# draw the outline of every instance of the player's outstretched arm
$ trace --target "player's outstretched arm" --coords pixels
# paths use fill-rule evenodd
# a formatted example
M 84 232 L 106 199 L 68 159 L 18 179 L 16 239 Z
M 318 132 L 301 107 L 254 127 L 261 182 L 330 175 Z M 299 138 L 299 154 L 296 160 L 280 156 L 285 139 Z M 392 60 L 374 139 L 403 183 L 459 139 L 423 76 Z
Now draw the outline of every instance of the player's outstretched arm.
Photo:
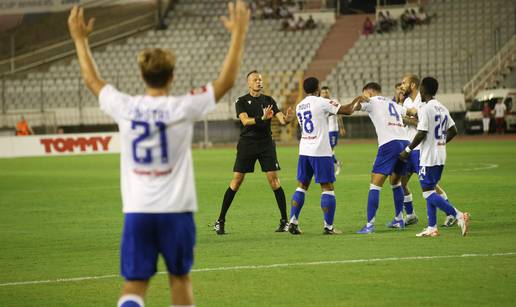
M 447 130 L 446 143 L 450 142 L 458 133 L 456 126 L 454 125 Z
M 68 25 L 70 34 L 75 44 L 76 50 L 81 71 L 85 84 L 94 95 L 98 97 L 101 90 L 107 82 L 101 79 L 89 46 L 88 37 L 93 30 L 95 19 L 91 18 L 86 25 L 84 18 L 84 9 L 77 6 L 74 6 L 70 12 L 68 20 Z
M 360 110 L 361 108 L 361 103 L 366 101 L 366 98 L 362 96 L 357 96 L 351 103 L 344 105 L 342 105 L 337 112 L 338 114 L 351 115 L 356 111 Z
M 236 3 L 228 3 L 228 16 L 221 17 L 223 23 L 225 27 L 231 34 L 231 42 L 220 72 L 218 78 L 212 82 L 214 88 L 215 98 L 218 101 L 234 84 L 240 68 L 245 41 L 250 18 L 250 11 L 243 0 L 237 0 Z
M 419 130 L 418 131 L 411 143 L 410 145 L 405 148 L 405 150 L 400 153 L 400 159 L 404 161 L 407 161 L 409 157 L 410 152 L 415 148 L 426 138 L 427 132 L 428 131 Z

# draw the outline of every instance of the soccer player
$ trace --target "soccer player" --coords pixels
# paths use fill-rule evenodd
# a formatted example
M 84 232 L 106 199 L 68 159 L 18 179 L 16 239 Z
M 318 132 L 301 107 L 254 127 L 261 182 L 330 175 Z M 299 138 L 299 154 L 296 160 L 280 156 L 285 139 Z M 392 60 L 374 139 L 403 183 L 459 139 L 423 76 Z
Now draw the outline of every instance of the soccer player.
M 288 228 L 285 193 L 281 186 L 277 172 L 280 168 L 276 153 L 275 143 L 272 138 L 271 127 L 271 119 L 274 115 L 282 125 L 288 124 L 293 118 L 292 108 L 287 110 L 286 115 L 279 110 L 276 103 L 272 97 L 262 94 L 263 83 L 261 74 L 256 70 L 248 73 L 247 80 L 249 93 L 238 98 L 236 102 L 236 114 L 241 123 L 241 131 L 237 149 L 236 160 L 233 169 L 233 177 L 224 195 L 220 213 L 218 218 L 213 228 L 219 236 L 225 234 L 226 215 L 239 188 L 243 182 L 246 173 L 253 173 L 256 160 L 258 160 L 273 192 L 281 215 L 280 223 L 275 232 L 286 232 Z
M 363 89 L 363 96 L 369 99 L 363 103 L 362 101 L 360 110 L 368 112 L 377 133 L 379 149 L 372 169 L 370 187 L 368 196 L 367 215 L 367 222 L 365 226 L 356 233 L 361 234 L 367 234 L 375 232 L 375 218 L 379 203 L 380 192 L 385 181 L 388 176 L 393 192 L 395 211 L 394 219 L 388 224 L 388 228 L 404 228 L 405 226 L 403 219 L 403 190 L 401 186 L 401 178 L 406 172 L 407 163 L 399 159 L 397 151 L 406 147 L 409 143 L 406 131 L 404 127 L 402 118 L 407 113 L 405 109 L 388 98 L 381 96 L 381 87 L 378 83 L 372 82 L 365 85 Z
M 331 115 L 328 117 L 329 127 L 329 133 L 330 145 L 332 149 L 332 157 L 334 164 L 335 171 L 335 175 L 339 175 L 342 165 L 341 161 L 337 160 L 335 154 L 335 147 L 337 146 L 339 135 L 343 137 L 345 133 L 345 129 L 343 124 L 342 117 L 335 115 Z M 328 99 L 331 99 L 331 95 L 329 87 L 323 86 L 320 91 L 320 97 Z
M 410 156 L 407 162 L 408 164 L 407 174 L 403 176 L 401 181 L 404 192 L 404 206 L 406 214 L 405 220 L 405 225 L 409 225 L 418 223 L 418 218 L 413 207 L 413 197 L 408 185 L 409 180 L 413 174 L 418 174 L 420 161 L 420 146 L 417 146 L 410 154 Z M 403 106 L 406 108 L 414 108 L 417 110 L 422 106 L 421 97 L 419 90 L 419 85 L 420 81 L 418 77 L 414 75 L 407 75 L 402 79 L 401 86 L 401 90 L 406 98 L 403 102 Z M 406 127 L 409 140 L 413 140 L 413 139 L 417 132 L 418 119 L 414 116 L 404 116 L 403 120 Z M 446 227 L 450 227 L 456 223 L 456 219 L 452 216 L 447 216 L 443 225 Z M 437 184 L 436 190 L 441 196 L 447 200 L 447 196 L 444 190 Z
M 303 88 L 307 96 L 297 105 L 296 110 L 297 117 L 302 133 L 299 148 L 298 171 L 297 175 L 298 187 L 292 197 L 289 230 L 291 234 L 297 235 L 302 233 L 299 227 L 299 215 L 304 204 L 305 194 L 309 187 L 311 180 L 315 175 L 315 182 L 320 184 L 322 190 L 321 201 L 321 206 L 324 216 L 324 223 L 323 234 L 331 235 L 342 233 L 333 226 L 336 204 L 333 182 L 335 178 L 334 168 L 328 130 L 328 116 L 338 114 L 351 114 L 354 108 L 359 106 L 362 97 L 357 97 L 352 103 L 342 106 L 336 102 L 325 98 L 319 97 L 320 91 L 318 78 L 309 77 L 303 81 Z
M 455 208 L 441 196 L 435 190 L 443 171 L 446 159 L 446 144 L 452 140 L 457 134 L 457 130 L 454 122 L 448 110 L 438 101 L 435 98 L 438 88 L 438 81 L 431 77 L 426 77 L 421 82 L 421 96 L 423 104 L 418 111 L 418 118 L 417 133 L 409 146 L 408 146 L 400 153 L 400 157 L 403 161 L 409 159 L 411 153 L 419 144 L 421 153 L 420 158 L 419 180 L 423 191 L 423 195 L 427 203 L 428 227 L 415 236 L 422 237 L 429 236 L 434 237 L 439 235 L 437 224 L 436 209 L 438 208 L 450 215 L 455 217 L 460 228 L 462 236 L 466 235 L 468 231 L 469 215 L 466 211 L 463 213 Z
M 401 83 L 397 83 L 395 86 L 395 88 L 394 95 L 392 100 L 398 104 L 403 105 L 405 98 L 401 85 L 403 84 Z
M 145 294 L 151 277 L 156 273 L 158 254 L 163 255 L 169 274 L 170 292 L 173 305 L 194 306 L 193 292 L 189 272 L 192 265 L 195 240 L 195 229 L 193 214 L 197 209 L 197 205 L 191 153 L 191 143 L 194 123 L 215 108 L 215 104 L 233 85 L 239 70 L 250 17 L 250 12 L 242 0 L 237 1 L 228 5 L 229 16 L 222 18 L 225 27 L 231 34 L 231 43 L 218 78 L 200 89 L 179 97 L 168 96 L 174 78 L 175 56 L 167 49 L 145 49 L 139 53 L 138 62 L 146 88 L 146 95 L 130 96 L 119 91 L 100 77 L 89 47 L 88 38 L 93 29 L 94 19 L 85 24 L 83 9 L 76 6 L 71 11 L 68 21 L 69 30 L 75 45 L 84 82 L 91 92 L 100 99 L 100 108 L 116 121 L 120 130 L 121 148 L 121 186 L 123 203 L 124 223 L 121 247 L 121 273 L 126 280 L 117 306 L 128 307 L 143 306 Z

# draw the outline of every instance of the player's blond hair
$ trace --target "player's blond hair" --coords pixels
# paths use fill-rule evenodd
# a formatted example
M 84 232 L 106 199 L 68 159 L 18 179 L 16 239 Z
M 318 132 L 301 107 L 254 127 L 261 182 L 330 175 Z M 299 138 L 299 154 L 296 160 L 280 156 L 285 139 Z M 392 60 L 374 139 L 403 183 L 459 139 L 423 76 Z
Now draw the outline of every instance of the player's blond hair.
M 139 53 L 138 58 L 138 63 L 143 79 L 149 87 L 156 88 L 163 88 L 172 78 L 176 60 L 176 58 L 173 52 L 167 49 L 155 48 L 146 48 Z

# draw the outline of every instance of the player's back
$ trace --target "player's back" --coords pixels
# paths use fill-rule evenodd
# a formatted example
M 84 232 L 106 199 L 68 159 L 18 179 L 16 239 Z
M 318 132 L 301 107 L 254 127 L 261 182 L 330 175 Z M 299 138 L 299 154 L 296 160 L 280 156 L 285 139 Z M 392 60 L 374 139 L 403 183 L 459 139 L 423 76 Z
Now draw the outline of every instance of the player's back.
M 362 111 L 367 111 L 374 125 L 378 140 L 379 147 L 380 146 L 394 140 L 408 140 L 407 132 L 404 126 L 402 118 L 406 113 L 404 108 L 388 98 L 381 96 L 375 96 L 370 98 L 368 102 L 362 103 Z
M 337 102 L 324 98 L 315 96 L 306 96 L 296 107 L 296 115 L 302 132 L 299 150 L 299 155 L 314 156 L 323 156 L 330 157 L 332 156 L 332 152 L 329 140 L 328 117 L 333 114 L 337 113 L 340 106 Z
M 120 132 L 121 164 L 121 182 L 124 207 L 124 212 L 144 212 L 148 213 L 167 212 L 191 212 L 197 209 L 191 152 L 191 144 L 194 122 L 213 109 L 215 102 L 211 85 L 204 88 L 202 93 L 175 97 L 171 96 L 152 97 L 148 96 L 130 96 L 119 92 L 113 87 L 108 85 L 100 92 L 100 103 L 103 110 L 114 118 L 118 124 Z
M 432 99 L 421 107 L 418 113 L 418 130 L 428 131 L 425 138 L 421 143 L 421 147 L 420 166 L 427 166 L 444 165 L 446 160 L 446 144 L 447 132 L 449 128 L 455 125 L 455 123 L 450 115 L 449 110 L 436 99 Z

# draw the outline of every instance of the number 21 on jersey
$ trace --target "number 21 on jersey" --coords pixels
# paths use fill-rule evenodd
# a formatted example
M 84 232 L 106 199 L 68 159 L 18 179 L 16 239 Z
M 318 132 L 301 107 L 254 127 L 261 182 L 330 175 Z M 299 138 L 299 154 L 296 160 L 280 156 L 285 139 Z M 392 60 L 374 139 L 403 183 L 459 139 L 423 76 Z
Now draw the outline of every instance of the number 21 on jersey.
M 132 155 L 134 162 L 141 164 L 151 164 L 153 160 L 151 149 L 145 148 L 143 152 L 138 150 L 140 143 L 150 137 L 151 133 L 150 129 L 151 127 L 150 123 L 142 121 L 131 121 L 131 129 L 135 130 L 137 129 L 141 130 L 141 134 L 134 139 L 132 143 Z M 166 131 L 166 127 L 165 123 L 161 122 L 155 122 L 156 127 L 159 129 L 160 146 L 161 160 L 162 163 L 168 163 L 168 151 Z

